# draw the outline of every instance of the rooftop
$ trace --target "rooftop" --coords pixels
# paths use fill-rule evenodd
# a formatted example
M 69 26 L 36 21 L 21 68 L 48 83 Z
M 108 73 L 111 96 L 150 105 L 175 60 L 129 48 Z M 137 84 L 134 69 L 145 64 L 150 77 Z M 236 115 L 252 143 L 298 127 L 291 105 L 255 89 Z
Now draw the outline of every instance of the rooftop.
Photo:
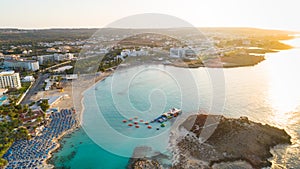
M 74 67 L 69 65 L 67 66 L 65 66 L 55 69 L 54 72 L 62 72 L 66 70 L 71 69 Z
M 38 61 L 34 60 L 26 60 L 20 59 L 22 60 L 5 60 L 5 62 L 33 62 L 31 63 L 36 62 Z
M 11 71 L 6 71 L 0 72 L 0 76 L 11 75 L 15 73 L 13 70 Z

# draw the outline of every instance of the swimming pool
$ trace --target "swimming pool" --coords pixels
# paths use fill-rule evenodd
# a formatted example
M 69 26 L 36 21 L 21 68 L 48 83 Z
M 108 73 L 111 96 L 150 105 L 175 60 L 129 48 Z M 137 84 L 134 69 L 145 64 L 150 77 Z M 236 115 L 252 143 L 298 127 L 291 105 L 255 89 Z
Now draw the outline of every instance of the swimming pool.
M 3 103 L 4 102 L 8 99 L 8 97 L 4 95 L 0 97 L 0 107 Z

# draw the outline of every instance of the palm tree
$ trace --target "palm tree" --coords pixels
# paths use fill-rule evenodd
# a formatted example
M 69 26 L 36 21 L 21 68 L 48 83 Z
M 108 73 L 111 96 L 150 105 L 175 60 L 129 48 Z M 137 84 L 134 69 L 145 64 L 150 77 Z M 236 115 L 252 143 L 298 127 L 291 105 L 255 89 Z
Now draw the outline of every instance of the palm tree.
M 22 113 L 24 113 L 28 111 L 29 109 L 28 103 L 27 105 L 26 103 L 23 107 Z
M 16 105 L 17 99 L 15 96 L 11 96 L 10 98 L 9 96 L 9 101 L 10 105 L 14 105 L 12 106 Z

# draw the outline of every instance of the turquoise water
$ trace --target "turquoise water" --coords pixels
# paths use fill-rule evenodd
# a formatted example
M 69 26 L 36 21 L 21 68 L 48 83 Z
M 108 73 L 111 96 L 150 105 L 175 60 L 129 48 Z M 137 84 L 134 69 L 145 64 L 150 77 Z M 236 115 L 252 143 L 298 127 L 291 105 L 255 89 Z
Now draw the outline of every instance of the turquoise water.
M 110 153 L 106 151 L 93 142 L 86 134 L 82 129 L 81 129 L 68 136 L 62 140 L 63 144 L 62 150 L 55 154 L 51 160 L 54 160 L 55 166 L 57 168 L 67 168 L 90 169 L 95 169 L 93 168 L 101 169 L 105 169 L 109 168 L 114 169 L 125 168 L 129 158 L 120 157 Z
M 168 153 L 167 148 L 169 127 L 173 124 L 169 121 L 166 128 L 155 130 L 156 126 L 151 131 L 142 125 L 139 129 L 129 127 L 121 121 L 136 116 L 144 120 L 150 120 L 172 107 L 182 107 L 184 114 L 191 114 L 200 110 L 221 114 L 230 117 L 246 116 L 255 121 L 270 124 L 285 129 L 292 137 L 293 145 L 274 148 L 274 158 L 272 159 L 274 166 L 292 168 L 300 165 L 300 114 L 300 77 L 298 76 L 300 59 L 300 40 L 296 39 L 286 42 L 295 46 L 294 49 L 267 55 L 265 61 L 253 67 L 224 69 L 225 84 L 218 69 L 208 69 L 204 68 L 194 69 L 185 69 L 159 65 L 155 66 L 139 66 L 117 72 L 112 76 L 101 82 L 86 92 L 84 101 L 85 109 L 83 117 L 83 127 L 85 131 L 81 130 L 72 134 L 70 138 L 63 139 L 63 148 L 58 152 L 54 154 L 54 163 L 56 167 L 75 168 L 125 168 L 128 162 L 129 157 L 133 152 L 135 146 L 146 145 L 152 147 L 153 151 Z M 221 80 L 212 85 L 211 77 Z M 214 105 L 222 106 L 223 112 Z M 224 107 L 222 101 L 225 101 Z
M 7 100 L 7 96 L 4 95 L 0 97 L 0 107 L 2 105 L 5 100 Z
M 109 77 L 102 82 L 96 85 L 94 89 L 88 90 L 85 94 L 85 110 L 83 116 L 83 127 L 89 137 L 97 144 L 106 150 L 120 156 L 131 157 L 134 149 L 138 146 L 147 146 L 153 149 L 152 153 L 159 152 L 168 153 L 167 147 L 168 147 L 169 130 L 171 125 L 171 121 L 165 122 L 166 127 L 161 128 L 159 123 L 151 123 L 153 129 L 149 130 L 146 125 L 138 121 L 140 120 L 149 122 L 162 114 L 172 107 L 182 108 L 184 112 L 194 112 L 199 109 L 199 98 L 195 97 L 195 93 L 197 86 L 190 81 L 189 85 L 183 85 L 181 81 L 174 77 L 181 74 L 192 75 L 189 70 L 180 69 L 173 69 L 169 67 L 161 66 L 140 66 L 115 72 L 113 76 Z M 122 120 L 127 119 L 138 117 L 132 121 L 139 122 L 140 128 L 130 127 L 123 123 Z M 161 130 L 156 130 L 157 127 Z M 179 71 L 182 73 L 175 73 Z

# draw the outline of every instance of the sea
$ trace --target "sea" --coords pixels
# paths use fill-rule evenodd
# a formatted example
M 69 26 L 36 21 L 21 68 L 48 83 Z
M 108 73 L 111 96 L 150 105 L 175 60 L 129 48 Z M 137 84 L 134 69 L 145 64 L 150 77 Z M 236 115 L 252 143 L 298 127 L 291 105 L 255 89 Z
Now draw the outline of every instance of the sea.
M 169 155 L 168 144 L 168 136 L 173 124 L 171 121 L 165 123 L 166 127 L 162 127 L 157 123 L 150 123 L 152 129 L 148 129 L 144 123 L 149 122 L 162 113 L 173 107 L 182 108 L 184 116 L 196 113 L 200 111 L 212 114 L 219 114 L 229 117 L 237 118 L 241 116 L 246 116 L 251 120 L 285 129 L 292 138 L 292 145 L 280 145 L 272 149 L 273 158 L 268 159 L 273 163 L 272 168 L 300 168 L 300 44 L 300 37 L 283 42 L 292 45 L 293 49 L 266 54 L 266 60 L 254 66 L 222 69 L 218 68 L 204 68 L 190 69 L 180 68 L 164 65 L 141 65 L 128 68 L 120 68 L 112 75 L 94 86 L 85 92 L 83 103 L 85 107 L 82 118 L 82 127 L 61 140 L 61 148 L 53 154 L 51 161 L 56 168 L 93 169 L 117 169 L 126 168 L 129 160 L 137 147 L 150 147 L 151 151 L 145 151 L 144 155 L 149 156 L 159 153 Z M 139 128 L 127 126 L 136 122 Z

